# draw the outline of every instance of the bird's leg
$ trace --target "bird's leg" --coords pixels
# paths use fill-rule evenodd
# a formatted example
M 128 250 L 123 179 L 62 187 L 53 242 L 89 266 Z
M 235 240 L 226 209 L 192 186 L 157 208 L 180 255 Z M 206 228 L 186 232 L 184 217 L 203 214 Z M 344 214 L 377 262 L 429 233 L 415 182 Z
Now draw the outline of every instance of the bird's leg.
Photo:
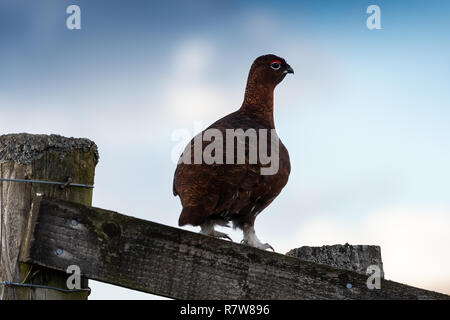
M 214 223 L 208 222 L 206 222 L 201 225 L 200 224 L 201 229 L 200 233 L 205 235 L 210 236 L 217 238 L 225 238 L 233 242 L 231 238 L 225 233 L 217 231 L 214 228 Z
M 271 245 L 267 243 L 262 243 L 258 238 L 255 233 L 255 230 L 253 225 L 244 225 L 243 230 L 244 239 L 240 242 L 263 250 L 270 249 L 273 251 L 275 251 Z

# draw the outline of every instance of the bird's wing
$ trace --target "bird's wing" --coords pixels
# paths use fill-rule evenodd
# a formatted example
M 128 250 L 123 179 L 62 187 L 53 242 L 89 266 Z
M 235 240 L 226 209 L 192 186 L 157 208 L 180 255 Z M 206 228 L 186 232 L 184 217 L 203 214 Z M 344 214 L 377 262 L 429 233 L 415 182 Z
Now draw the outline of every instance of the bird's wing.
M 260 167 L 256 164 L 250 165 L 247 152 L 245 155 L 245 164 L 189 164 L 179 163 L 175 172 L 173 184 L 173 191 L 174 195 L 179 195 L 184 207 L 191 206 L 196 207 L 202 205 L 210 215 L 225 211 L 239 211 L 242 207 L 246 206 L 256 187 L 262 183 L 264 178 L 260 173 Z M 191 140 L 191 161 L 193 162 L 194 145 Z M 250 141 L 246 141 L 245 149 L 248 150 Z M 210 142 L 205 141 L 203 144 L 203 150 Z M 224 162 L 226 158 L 226 148 L 224 148 Z

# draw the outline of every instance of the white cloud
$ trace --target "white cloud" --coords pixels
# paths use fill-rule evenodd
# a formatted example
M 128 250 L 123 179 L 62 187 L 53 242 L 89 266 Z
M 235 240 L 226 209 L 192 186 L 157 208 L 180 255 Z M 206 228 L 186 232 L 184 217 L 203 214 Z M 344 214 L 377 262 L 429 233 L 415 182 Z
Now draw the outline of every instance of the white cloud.
M 224 115 L 232 111 L 232 103 L 225 93 L 226 89 L 223 84 L 215 85 L 212 79 L 217 79 L 217 73 L 221 72 L 216 67 L 216 56 L 214 47 L 208 40 L 195 38 L 190 38 L 182 42 L 174 49 L 174 53 L 172 59 L 172 69 L 165 81 L 164 92 L 162 101 L 165 105 L 167 116 L 171 121 L 181 121 L 189 125 L 194 121 L 199 121 L 209 123 L 217 119 L 219 115 Z
M 189 82 L 196 79 L 200 79 L 213 67 L 215 53 L 213 45 L 208 40 L 197 38 L 189 38 L 184 40 L 176 46 L 172 59 L 172 70 L 174 78 L 179 78 Z

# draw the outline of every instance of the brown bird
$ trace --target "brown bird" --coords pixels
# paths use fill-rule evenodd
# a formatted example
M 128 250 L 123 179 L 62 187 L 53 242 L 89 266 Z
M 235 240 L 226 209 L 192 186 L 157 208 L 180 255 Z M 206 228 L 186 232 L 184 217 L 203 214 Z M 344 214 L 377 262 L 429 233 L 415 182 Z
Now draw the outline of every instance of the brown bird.
M 227 234 L 214 230 L 215 225 L 227 226 L 231 220 L 234 228 L 243 229 L 243 243 L 262 249 L 272 248 L 269 244 L 260 242 L 255 233 L 254 224 L 256 216 L 276 198 L 286 184 L 290 173 L 290 163 L 288 151 L 278 138 L 275 129 L 273 114 L 273 95 L 275 87 L 282 81 L 287 74 L 294 72 L 284 59 L 272 54 L 259 57 L 253 62 L 248 77 L 244 100 L 240 109 L 218 120 L 196 137 L 189 143 L 181 156 L 174 175 L 173 194 L 180 197 L 183 208 L 179 218 L 179 226 L 188 224 L 201 227 L 201 233 L 214 237 L 230 239 Z M 204 156 L 209 153 L 214 161 L 198 161 L 197 155 Z M 241 151 L 245 150 L 244 159 L 239 160 L 239 146 Z M 244 136 L 235 133 L 242 129 Z M 270 165 L 265 155 L 270 156 Z M 252 136 L 256 131 L 256 140 Z M 230 132 L 236 135 L 228 136 Z M 228 148 L 229 141 L 232 147 Z

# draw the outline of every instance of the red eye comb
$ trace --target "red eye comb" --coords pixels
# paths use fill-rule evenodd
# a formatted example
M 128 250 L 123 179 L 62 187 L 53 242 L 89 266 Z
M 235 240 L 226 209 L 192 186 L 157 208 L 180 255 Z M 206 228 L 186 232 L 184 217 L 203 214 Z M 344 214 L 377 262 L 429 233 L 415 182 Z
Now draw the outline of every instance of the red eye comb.
M 272 60 L 270 63 L 270 64 L 277 63 L 281 65 L 281 61 L 279 60 Z

